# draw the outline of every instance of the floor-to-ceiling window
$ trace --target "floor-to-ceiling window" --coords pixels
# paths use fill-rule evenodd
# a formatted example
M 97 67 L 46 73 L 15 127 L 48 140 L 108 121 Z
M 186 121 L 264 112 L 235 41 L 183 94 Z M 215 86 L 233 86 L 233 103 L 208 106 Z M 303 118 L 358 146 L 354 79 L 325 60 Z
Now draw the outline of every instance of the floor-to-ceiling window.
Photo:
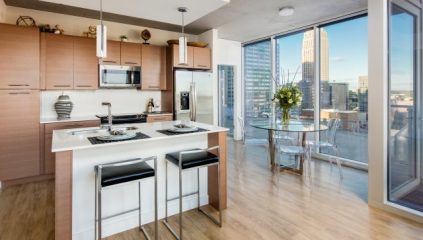
M 309 29 L 303 31 L 297 32 L 279 37 L 276 38 L 276 69 L 276 78 L 279 84 L 293 83 L 299 86 L 303 93 L 303 99 L 301 105 L 297 108 L 291 111 L 292 115 L 300 117 L 301 119 L 314 120 L 315 96 L 315 79 L 314 75 L 315 71 L 315 46 L 314 29 Z
M 421 183 L 421 152 L 422 117 L 420 108 L 422 103 L 421 94 L 422 90 L 421 77 L 421 9 L 415 5 L 405 0 L 396 0 L 390 2 L 389 31 L 389 79 L 388 134 L 389 138 L 388 147 L 388 199 L 393 202 L 416 210 L 423 211 L 423 186 Z
M 271 100 L 273 96 L 272 84 L 272 51 L 271 40 L 269 39 L 244 46 L 244 116 L 245 136 L 246 140 L 263 140 L 267 139 L 267 132 L 253 128 L 249 125 L 252 121 L 263 120 L 268 118 L 271 111 Z
M 368 138 L 368 61 L 367 15 L 358 17 L 324 25 L 319 27 L 320 31 L 320 110 L 320 121 L 325 124 L 329 119 L 336 118 L 342 120 L 335 139 L 339 152 L 339 157 L 364 163 L 368 162 L 367 148 Z M 325 132 L 321 132 L 321 138 L 325 138 Z M 335 154 L 328 151 L 327 154 Z

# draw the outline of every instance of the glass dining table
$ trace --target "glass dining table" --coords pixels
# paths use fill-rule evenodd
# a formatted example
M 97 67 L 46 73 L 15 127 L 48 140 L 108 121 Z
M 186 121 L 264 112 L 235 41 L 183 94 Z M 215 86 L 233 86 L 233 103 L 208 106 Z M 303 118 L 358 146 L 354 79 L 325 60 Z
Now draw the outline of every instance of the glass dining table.
M 275 132 L 278 131 L 287 133 L 298 133 L 299 138 L 297 143 L 303 147 L 306 147 L 307 133 L 314 133 L 322 131 L 326 131 L 328 128 L 327 126 L 322 124 L 318 125 L 311 121 L 299 120 L 291 120 L 287 123 L 283 123 L 277 119 L 273 119 L 269 118 L 269 120 L 259 121 L 254 121 L 249 125 L 255 128 L 266 130 L 268 131 L 268 137 L 269 153 L 270 163 L 273 170 L 277 165 L 275 158 L 275 152 L 276 148 L 275 143 Z M 287 166 L 280 163 L 280 169 L 290 171 L 302 175 L 304 167 L 304 161 L 303 157 L 300 157 L 300 160 L 296 167 Z

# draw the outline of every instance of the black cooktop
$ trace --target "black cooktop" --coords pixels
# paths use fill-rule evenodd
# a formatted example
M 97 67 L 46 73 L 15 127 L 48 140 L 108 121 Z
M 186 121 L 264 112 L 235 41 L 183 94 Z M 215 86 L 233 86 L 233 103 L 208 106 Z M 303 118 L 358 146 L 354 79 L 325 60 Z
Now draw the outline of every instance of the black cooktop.
M 112 124 L 122 124 L 139 123 L 143 123 L 147 122 L 147 114 L 125 114 L 121 115 L 112 115 Z M 101 124 L 107 124 L 108 122 L 108 116 L 101 115 L 97 115 L 98 118 L 100 118 Z
M 88 139 L 93 145 L 98 144 L 102 144 L 116 142 L 126 141 L 135 140 L 151 138 L 151 137 L 147 135 L 140 132 L 137 132 L 135 137 L 130 139 L 120 140 L 100 140 L 95 137 L 88 137 Z

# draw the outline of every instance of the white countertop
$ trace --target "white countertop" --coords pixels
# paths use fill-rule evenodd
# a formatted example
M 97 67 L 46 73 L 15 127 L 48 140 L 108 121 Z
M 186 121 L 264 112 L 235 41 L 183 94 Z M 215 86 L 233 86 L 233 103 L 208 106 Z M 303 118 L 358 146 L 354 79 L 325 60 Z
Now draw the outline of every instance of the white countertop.
M 113 127 L 120 128 L 131 126 L 139 128 L 134 132 L 140 132 L 149 136 L 151 138 L 131 140 L 94 145 L 86 138 L 96 136 L 103 135 L 108 133 L 87 133 L 76 135 L 72 135 L 70 132 L 91 129 L 99 129 L 97 128 L 81 128 L 75 129 L 55 130 L 53 131 L 52 148 L 52 152 L 57 152 L 91 148 L 98 148 L 106 146 L 127 144 L 136 142 L 155 141 L 163 139 L 175 138 L 176 139 L 189 136 L 200 135 L 211 133 L 228 131 L 228 129 L 212 125 L 193 122 L 192 124 L 197 127 L 209 130 L 205 132 L 198 132 L 175 135 L 170 136 L 157 132 L 157 130 L 164 130 L 172 128 L 176 124 L 180 123 L 180 121 L 170 121 L 166 122 L 145 123 L 135 124 L 126 124 L 115 126 Z
M 58 120 L 57 117 L 41 117 L 40 119 L 40 123 L 43 124 L 53 123 L 68 122 L 82 121 L 99 120 L 95 115 L 90 115 L 92 116 L 72 116 L 71 118 L 67 119 Z

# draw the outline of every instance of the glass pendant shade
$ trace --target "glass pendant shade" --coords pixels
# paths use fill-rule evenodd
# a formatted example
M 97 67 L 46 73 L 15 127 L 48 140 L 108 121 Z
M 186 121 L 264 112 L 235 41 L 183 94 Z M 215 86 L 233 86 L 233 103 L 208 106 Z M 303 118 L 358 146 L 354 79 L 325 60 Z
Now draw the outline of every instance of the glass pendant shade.
M 187 53 L 187 38 L 184 36 L 183 36 L 179 38 L 179 64 L 188 64 Z
M 97 57 L 100 58 L 106 58 L 107 56 L 107 27 L 104 25 L 97 25 L 96 32 L 96 37 L 97 43 L 96 41 L 97 53 Z

